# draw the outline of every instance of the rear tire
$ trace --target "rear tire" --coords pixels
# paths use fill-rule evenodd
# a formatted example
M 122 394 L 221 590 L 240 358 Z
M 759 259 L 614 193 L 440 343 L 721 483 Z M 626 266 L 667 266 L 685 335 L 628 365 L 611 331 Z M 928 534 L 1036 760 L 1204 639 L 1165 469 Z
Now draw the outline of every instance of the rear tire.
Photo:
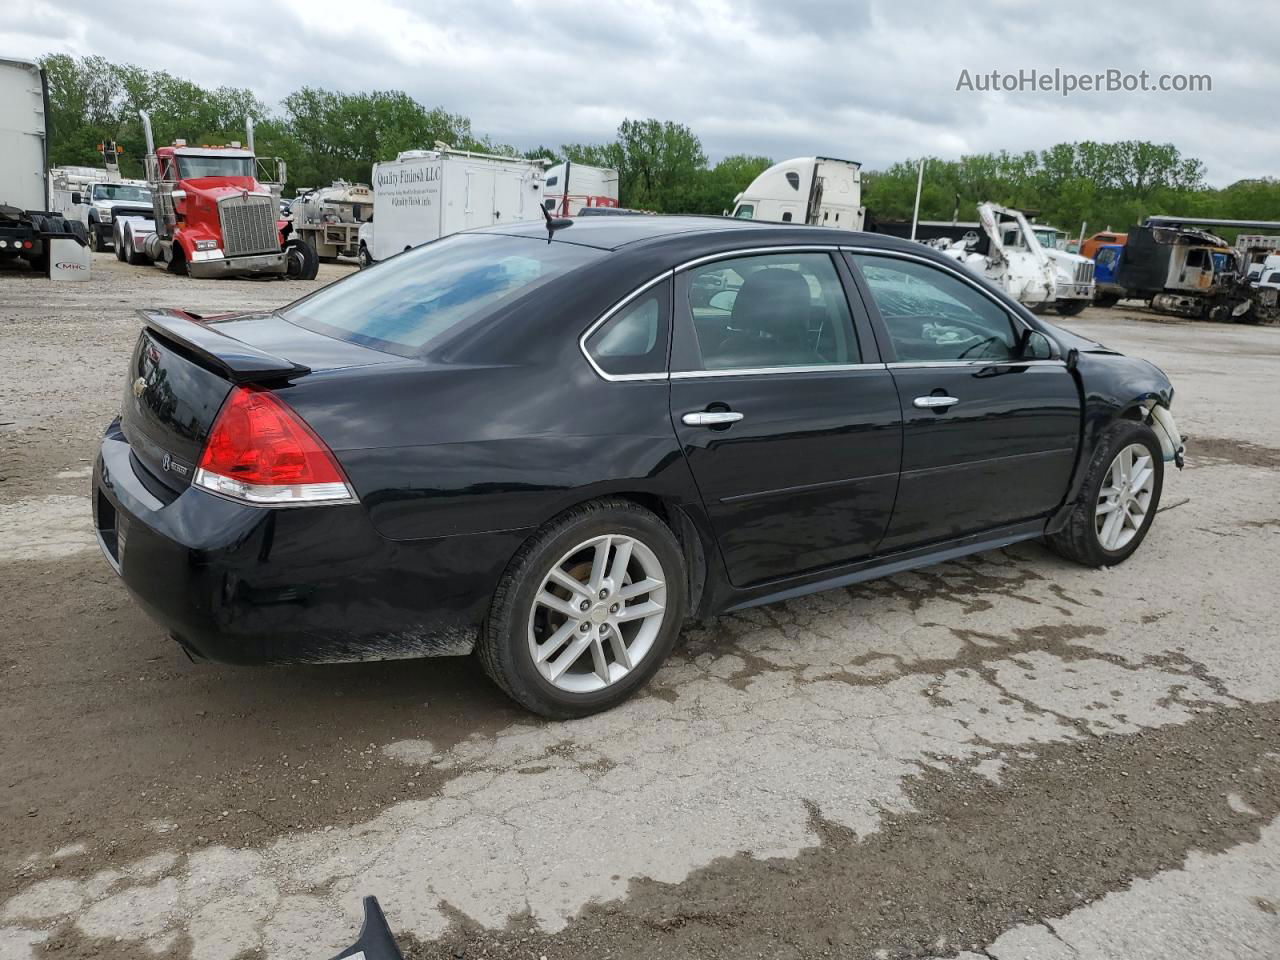
M 1160 443 L 1151 427 L 1144 423 L 1126 419 L 1115 421 L 1102 435 L 1090 460 L 1079 497 L 1062 529 L 1046 538 L 1049 546 L 1061 556 L 1092 567 L 1108 567 L 1121 563 L 1135 552 L 1147 534 L 1158 510 L 1162 489 L 1164 465 Z M 1126 469 L 1124 462 L 1127 454 L 1132 465 Z
M 486 673 L 502 690 L 528 710 L 555 719 L 582 717 L 617 706 L 645 684 L 666 660 L 682 627 L 686 603 L 686 575 L 680 545 L 672 531 L 654 514 L 630 501 L 609 498 L 578 506 L 542 527 L 515 555 L 496 590 L 476 653 Z
M 151 260 L 144 254 L 137 252 L 135 246 L 131 230 L 126 227 L 124 231 L 123 236 L 125 242 L 126 254 L 125 258 L 128 264 L 135 266 L 147 265 Z

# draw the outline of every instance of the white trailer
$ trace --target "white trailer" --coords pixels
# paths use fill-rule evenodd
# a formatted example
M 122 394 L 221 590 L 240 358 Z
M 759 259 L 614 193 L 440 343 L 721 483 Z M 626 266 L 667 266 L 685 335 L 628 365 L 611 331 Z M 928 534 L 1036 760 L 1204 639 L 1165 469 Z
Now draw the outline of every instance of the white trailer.
M 362 265 L 385 259 L 405 250 L 464 229 L 540 218 L 543 197 L 545 160 L 529 160 L 453 149 L 439 142 L 433 150 L 402 151 L 396 159 L 373 166 L 374 218 L 360 227 L 360 258 Z
M 35 62 L 0 57 L 0 259 L 20 258 L 28 261 L 32 268 L 58 279 L 83 279 L 88 273 L 87 237 L 82 226 L 55 213 L 50 205 L 47 154 L 47 80 L 43 69 Z
M 860 163 L 825 157 L 798 157 L 775 164 L 758 175 L 746 189 L 735 198 L 732 217 L 780 222 L 791 222 L 853 230 L 863 230 L 866 209 L 861 205 L 861 186 Z
M 619 175 L 616 169 L 590 166 L 570 161 L 549 167 L 545 176 L 543 207 L 554 215 L 560 217 L 570 217 L 578 215 L 583 209 L 593 207 L 616 208 L 619 204 Z

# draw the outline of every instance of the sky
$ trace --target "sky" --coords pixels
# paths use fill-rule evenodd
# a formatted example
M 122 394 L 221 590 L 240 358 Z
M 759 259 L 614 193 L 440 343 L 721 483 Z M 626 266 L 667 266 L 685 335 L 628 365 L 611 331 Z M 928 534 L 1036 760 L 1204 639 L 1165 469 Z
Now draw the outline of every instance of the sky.
M 1247 177 L 1280 176 L 1280 56 L 1280 2 L 1219 6 L 1198 2 L 1118 0 L 1109 3 L 929 2 L 922 0 L 688 0 L 684 2 L 585 0 L 216 0 L 166 0 L 167 18 L 133 0 L 5 0 L 0 23 L 0 56 L 34 57 L 51 52 L 96 55 L 170 72 L 208 86 L 248 86 L 271 106 L 302 85 L 344 90 L 403 89 L 426 105 L 470 116 L 475 133 L 521 147 L 607 141 L 622 119 L 652 117 L 686 123 L 700 138 L 711 161 L 736 152 L 783 158 L 817 154 L 857 160 L 872 170 L 904 158 L 1043 148 L 1062 141 L 1140 139 L 1169 142 L 1206 163 L 1208 182 L 1219 187 Z M 1033 70 L 1083 75 L 1103 72 L 1200 75 L 1212 78 L 1208 92 L 980 91 L 980 76 Z

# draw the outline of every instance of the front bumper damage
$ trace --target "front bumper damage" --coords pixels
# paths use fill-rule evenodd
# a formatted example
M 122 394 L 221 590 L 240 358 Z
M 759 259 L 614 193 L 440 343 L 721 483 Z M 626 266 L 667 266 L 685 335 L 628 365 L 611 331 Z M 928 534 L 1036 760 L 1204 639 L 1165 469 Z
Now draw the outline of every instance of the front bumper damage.
M 1184 466 L 1185 460 L 1186 437 L 1179 433 L 1172 414 L 1168 407 L 1155 403 L 1149 410 L 1152 426 L 1161 444 L 1163 461 L 1172 462 L 1181 470 Z
M 188 262 L 187 267 L 189 275 L 196 278 L 211 278 L 250 274 L 284 274 L 288 271 L 285 256 L 282 251 L 263 254 L 229 257 L 222 255 L 220 251 L 196 251 Z

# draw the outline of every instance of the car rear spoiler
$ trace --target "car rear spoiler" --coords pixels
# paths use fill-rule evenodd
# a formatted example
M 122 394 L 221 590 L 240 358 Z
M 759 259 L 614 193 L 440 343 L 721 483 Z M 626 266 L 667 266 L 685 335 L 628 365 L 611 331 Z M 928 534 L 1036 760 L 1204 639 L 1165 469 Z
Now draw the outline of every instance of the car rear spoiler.
M 264 351 L 220 332 L 215 327 L 181 311 L 167 309 L 139 311 L 140 316 L 149 330 L 178 348 L 193 355 L 204 365 L 209 366 L 234 383 L 247 383 L 300 377 L 310 373 L 310 368 Z
M 341 952 L 332 960 L 403 960 L 402 954 L 391 932 L 377 899 L 371 895 L 363 898 L 364 920 L 358 940 L 351 946 Z

